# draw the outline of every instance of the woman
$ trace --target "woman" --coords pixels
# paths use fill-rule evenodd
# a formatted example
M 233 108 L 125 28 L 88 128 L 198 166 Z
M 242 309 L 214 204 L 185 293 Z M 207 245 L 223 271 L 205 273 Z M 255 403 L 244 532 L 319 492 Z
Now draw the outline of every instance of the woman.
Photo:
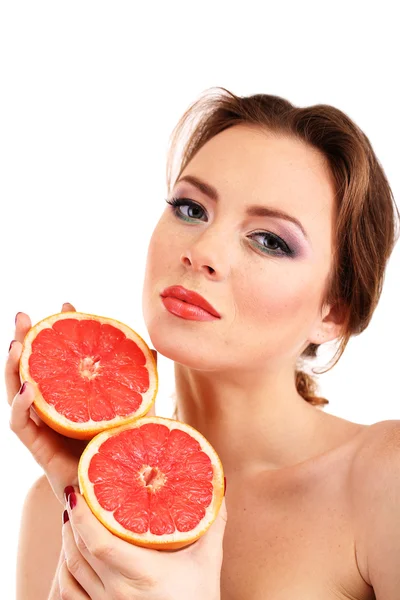
M 320 411 L 326 400 L 318 397 L 313 379 L 302 370 L 303 358 L 316 356 L 319 345 L 337 340 L 337 362 L 351 336 L 361 333 L 368 325 L 380 296 L 385 268 L 397 237 L 398 214 L 389 185 L 366 136 L 343 112 L 326 105 L 298 108 L 281 98 L 263 94 L 240 98 L 222 88 L 201 98 L 189 108 L 174 131 L 167 171 L 169 202 L 154 231 L 149 245 L 143 295 L 144 317 L 153 347 L 175 363 L 177 418 L 195 427 L 210 441 L 222 459 L 227 480 L 227 520 L 225 502 L 220 517 L 203 538 L 190 547 L 174 553 L 159 553 L 130 546 L 111 536 L 94 519 L 76 488 L 76 464 L 81 448 L 31 421 L 38 418 L 29 412 L 33 394 L 29 384 L 19 393 L 18 361 L 23 337 L 30 325 L 29 317 L 20 312 L 7 365 L 7 389 L 12 409 L 11 426 L 45 470 L 46 476 L 31 489 L 23 514 L 19 560 L 20 598 L 46 599 L 55 570 L 51 598 L 150 598 L 247 600 L 268 598 L 281 600 L 398 599 L 400 587 L 400 524 L 397 513 L 400 496 L 400 421 L 383 421 L 367 427 Z M 178 285 L 202 295 L 210 305 L 208 313 L 178 300 L 165 300 L 164 288 Z M 184 148 L 177 176 L 172 178 L 174 153 L 188 124 L 195 123 Z M 63 488 L 70 483 L 61 541 L 58 498 L 64 504 Z

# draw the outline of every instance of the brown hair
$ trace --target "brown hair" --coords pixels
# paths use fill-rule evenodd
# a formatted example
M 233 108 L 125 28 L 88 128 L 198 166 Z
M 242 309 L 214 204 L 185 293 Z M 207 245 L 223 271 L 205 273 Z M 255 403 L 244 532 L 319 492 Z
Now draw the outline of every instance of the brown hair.
M 326 286 L 325 303 L 343 307 L 344 323 L 337 350 L 329 370 L 335 365 L 341 356 L 351 336 L 359 334 L 368 326 L 381 294 L 386 265 L 398 237 L 399 212 L 387 179 L 367 137 L 345 113 L 329 105 L 321 104 L 301 108 L 278 96 L 263 94 L 239 97 L 223 87 L 209 89 L 190 105 L 171 134 L 167 165 L 167 187 L 170 194 L 174 160 L 185 129 L 189 127 L 189 134 L 181 149 L 181 157 L 175 182 L 189 162 L 205 143 L 223 130 L 238 124 L 255 125 L 275 134 L 294 137 L 321 151 L 327 160 L 336 189 L 336 214 L 335 249 L 331 272 Z M 305 359 L 317 357 L 318 344 L 309 344 L 300 357 L 295 373 L 297 391 L 307 401 L 316 406 L 328 405 L 328 400 L 317 396 L 317 383 L 313 377 L 304 371 Z

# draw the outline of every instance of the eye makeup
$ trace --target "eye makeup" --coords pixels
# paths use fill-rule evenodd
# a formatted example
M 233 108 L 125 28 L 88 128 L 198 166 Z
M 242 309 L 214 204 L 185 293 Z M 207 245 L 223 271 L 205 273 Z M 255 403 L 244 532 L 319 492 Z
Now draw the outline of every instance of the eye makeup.
M 254 246 L 262 253 L 278 257 L 296 258 L 299 245 L 297 238 L 285 228 L 284 239 L 279 235 L 273 231 L 263 230 L 253 232 L 247 236 Z M 195 202 L 189 198 L 179 197 L 173 197 L 170 199 L 165 199 L 168 204 L 172 207 L 174 215 L 181 220 L 185 222 L 192 223 L 202 220 L 198 212 L 202 213 L 206 216 L 206 211 L 199 203 Z M 189 211 L 193 211 L 198 214 L 192 215 L 186 215 L 182 212 L 181 207 L 185 207 Z M 261 242 L 256 241 L 254 238 L 259 238 Z M 268 247 L 268 244 L 272 244 L 274 247 Z

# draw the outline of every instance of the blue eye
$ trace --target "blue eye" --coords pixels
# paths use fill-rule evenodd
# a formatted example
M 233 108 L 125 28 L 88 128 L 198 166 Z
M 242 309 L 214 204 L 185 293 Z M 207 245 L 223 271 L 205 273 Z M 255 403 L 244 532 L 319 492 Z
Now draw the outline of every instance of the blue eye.
M 295 253 L 286 243 L 282 238 L 270 232 L 261 232 L 252 233 L 251 238 L 259 236 L 264 238 L 264 243 L 260 244 L 256 242 L 257 247 L 263 252 L 275 256 L 282 256 L 293 257 Z M 190 223 L 193 220 L 200 219 L 200 215 L 195 213 L 205 213 L 204 209 L 198 204 L 186 198 L 177 198 L 173 197 L 172 199 L 166 199 L 166 202 L 173 207 L 174 214 L 179 218 Z M 190 211 L 191 210 L 196 214 L 189 215 L 185 215 L 178 209 L 183 206 L 188 206 Z M 264 245 L 265 241 L 267 242 L 268 246 Z

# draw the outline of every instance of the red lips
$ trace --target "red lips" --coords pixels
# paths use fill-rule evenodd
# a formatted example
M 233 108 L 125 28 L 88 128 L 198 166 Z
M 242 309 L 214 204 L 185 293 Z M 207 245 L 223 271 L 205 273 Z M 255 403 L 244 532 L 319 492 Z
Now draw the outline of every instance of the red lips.
M 185 302 L 192 304 L 201 308 L 208 312 L 215 317 L 220 318 L 220 314 L 200 295 L 181 286 L 172 286 L 167 288 L 161 292 L 161 297 L 169 297 L 176 298 Z

